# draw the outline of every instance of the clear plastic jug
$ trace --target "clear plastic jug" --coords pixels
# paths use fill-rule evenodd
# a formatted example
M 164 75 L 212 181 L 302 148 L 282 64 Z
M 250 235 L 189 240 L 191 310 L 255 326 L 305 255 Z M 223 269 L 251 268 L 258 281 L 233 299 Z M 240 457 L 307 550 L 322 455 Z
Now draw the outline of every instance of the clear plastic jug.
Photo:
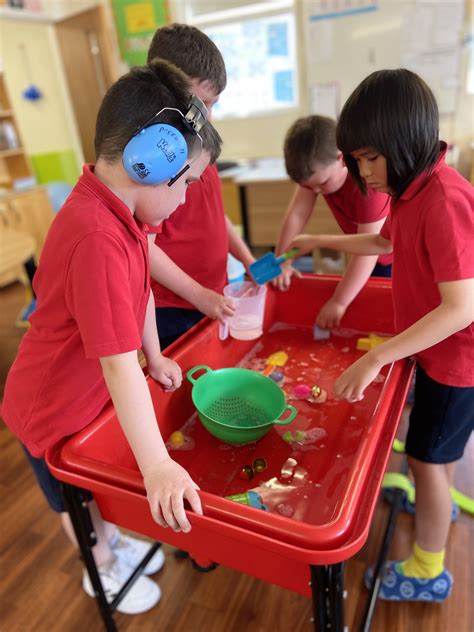
M 223 292 L 225 296 L 230 297 L 234 300 L 235 310 L 234 315 L 226 320 L 220 327 L 219 332 L 219 336 L 221 340 L 225 340 L 229 334 L 234 338 L 240 340 L 249 340 L 257 338 L 262 335 L 266 294 L 266 286 L 257 286 L 253 283 L 244 281 L 230 284 L 225 287 Z

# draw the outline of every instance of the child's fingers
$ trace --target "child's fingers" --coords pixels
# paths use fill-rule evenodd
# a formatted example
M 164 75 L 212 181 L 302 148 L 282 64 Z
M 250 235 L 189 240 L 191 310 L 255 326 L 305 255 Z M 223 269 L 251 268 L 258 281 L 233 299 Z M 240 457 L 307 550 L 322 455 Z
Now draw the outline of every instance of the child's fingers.
M 165 520 L 168 526 L 177 532 L 181 530 L 181 526 L 175 517 L 174 510 L 174 506 L 175 502 L 173 499 L 173 494 L 167 498 L 161 501 L 161 509 Z
M 158 502 L 153 502 L 149 499 L 150 508 L 152 516 L 154 520 L 154 521 L 162 527 L 166 528 L 168 526 L 164 518 L 162 513 L 161 508 Z
M 175 521 L 179 527 L 179 529 L 186 533 L 191 530 L 191 525 L 186 515 L 183 502 L 183 495 L 180 493 L 174 493 L 171 498 L 171 507 Z
M 227 316 L 232 316 L 235 312 L 235 307 L 228 305 L 224 305 L 223 310 L 223 314 Z
M 182 382 L 182 373 L 179 367 L 176 367 L 172 372 L 170 375 L 172 381 L 173 387 L 177 389 L 181 386 Z
M 193 511 L 199 515 L 203 515 L 202 504 L 199 496 L 195 488 L 191 487 L 187 487 L 185 491 L 184 496 L 190 504 Z

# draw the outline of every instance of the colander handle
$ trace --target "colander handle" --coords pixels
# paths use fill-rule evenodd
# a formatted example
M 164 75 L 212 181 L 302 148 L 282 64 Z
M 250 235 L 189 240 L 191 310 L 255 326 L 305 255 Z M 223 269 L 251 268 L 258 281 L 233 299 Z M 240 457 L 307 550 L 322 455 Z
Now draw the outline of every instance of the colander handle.
M 272 423 L 280 425 L 285 425 L 289 423 L 294 419 L 297 414 L 297 410 L 291 405 L 287 404 L 282 414 L 283 415 L 286 411 L 290 412 L 289 416 L 285 419 L 281 420 L 281 416 Z
M 199 365 L 189 370 L 186 375 L 187 379 L 195 385 L 199 378 L 196 379 L 192 377 L 194 373 L 201 370 L 205 371 L 205 373 L 211 373 L 212 369 L 209 367 L 205 365 Z

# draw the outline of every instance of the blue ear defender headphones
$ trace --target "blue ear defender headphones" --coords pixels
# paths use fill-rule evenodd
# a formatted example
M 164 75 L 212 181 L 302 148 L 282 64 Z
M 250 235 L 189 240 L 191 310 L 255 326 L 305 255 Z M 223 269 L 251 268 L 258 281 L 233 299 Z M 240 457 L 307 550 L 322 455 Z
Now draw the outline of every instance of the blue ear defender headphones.
M 202 138 L 198 133 L 207 120 L 207 109 L 203 102 L 196 96 L 192 95 L 186 114 L 175 108 L 167 107 L 163 108 L 153 116 L 137 130 L 127 143 L 122 154 L 122 162 L 125 169 L 130 178 L 139 184 L 156 185 L 168 181 L 169 187 L 189 169 L 191 165 L 187 162 L 188 154 L 188 147 L 184 135 L 175 127 L 167 123 L 159 122 L 160 115 L 165 111 L 173 111 L 178 113 L 181 121 L 189 132 L 198 137 L 202 146 Z

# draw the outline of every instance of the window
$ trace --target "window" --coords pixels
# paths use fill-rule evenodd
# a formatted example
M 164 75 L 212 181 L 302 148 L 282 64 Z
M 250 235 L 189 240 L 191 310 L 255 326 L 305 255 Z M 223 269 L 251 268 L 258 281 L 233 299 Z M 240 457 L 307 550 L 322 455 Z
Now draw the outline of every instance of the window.
M 224 57 L 228 76 L 228 81 L 226 89 L 213 109 L 213 115 L 215 119 L 232 117 L 239 118 L 298 107 L 299 101 L 297 67 L 297 52 L 295 32 L 295 19 L 292 1 L 285 0 L 278 2 L 260 2 L 232 8 L 232 3 L 225 3 L 226 9 L 217 10 L 212 13 L 197 13 L 196 7 L 202 7 L 202 3 L 195 6 L 194 11 L 191 3 L 191 15 L 187 16 L 189 22 L 199 27 L 215 42 Z

